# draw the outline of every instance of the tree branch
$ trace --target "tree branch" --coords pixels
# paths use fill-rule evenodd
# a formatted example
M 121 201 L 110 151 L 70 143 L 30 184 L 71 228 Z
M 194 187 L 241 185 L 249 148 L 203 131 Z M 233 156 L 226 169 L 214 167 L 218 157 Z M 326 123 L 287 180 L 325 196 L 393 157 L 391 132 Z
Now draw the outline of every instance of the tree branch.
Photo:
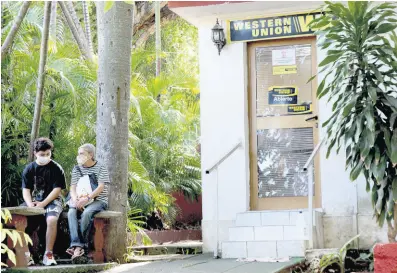
M 155 22 L 154 13 L 152 18 L 147 18 L 147 21 L 140 24 L 141 26 L 145 26 L 146 28 L 143 32 L 143 28 L 142 31 L 136 40 L 135 39 L 134 47 L 137 48 L 144 46 L 151 35 L 153 35 L 155 31 Z M 162 25 L 176 18 L 178 16 L 167 7 L 169 6 L 164 6 L 161 10 L 161 25 Z
M 155 8 L 155 6 L 153 2 L 145 1 L 138 1 L 140 2 L 136 2 L 134 12 L 134 20 L 133 31 L 133 35 L 138 31 L 145 28 L 149 27 L 148 22 L 150 26 L 152 20 L 154 24 Z M 161 9 L 166 6 L 167 6 L 168 1 L 161 1 L 160 6 Z
M 20 26 L 28 10 L 31 3 L 31 1 L 25 1 L 22 6 L 9 33 L 6 38 L 1 48 L 1 60 L 5 59 L 6 54 L 11 46 L 13 41 Z

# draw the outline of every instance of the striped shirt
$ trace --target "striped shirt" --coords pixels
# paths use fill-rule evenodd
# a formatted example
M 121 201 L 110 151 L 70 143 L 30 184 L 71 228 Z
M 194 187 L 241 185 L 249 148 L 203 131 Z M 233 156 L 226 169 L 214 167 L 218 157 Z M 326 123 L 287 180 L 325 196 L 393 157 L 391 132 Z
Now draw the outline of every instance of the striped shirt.
M 102 163 L 96 162 L 94 166 L 89 167 L 79 166 L 75 166 L 72 171 L 72 177 L 71 184 L 76 186 L 81 176 L 81 175 L 78 169 L 79 167 L 83 176 L 87 175 L 94 174 L 97 179 L 98 184 L 103 182 L 105 186 L 103 190 L 95 199 L 103 202 L 107 204 L 108 204 L 108 191 L 110 181 L 108 172 L 106 168 Z

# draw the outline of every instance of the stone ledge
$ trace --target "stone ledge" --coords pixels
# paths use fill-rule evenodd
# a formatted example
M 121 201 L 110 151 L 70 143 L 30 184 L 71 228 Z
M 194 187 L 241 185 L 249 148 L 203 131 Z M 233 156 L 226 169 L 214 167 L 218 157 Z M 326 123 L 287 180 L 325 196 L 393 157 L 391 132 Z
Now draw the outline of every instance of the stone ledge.
M 22 207 L 10 207 L 2 208 L 9 210 L 11 214 L 15 214 L 19 215 L 28 216 L 43 215 L 45 212 L 46 211 L 42 208 L 26 207 L 20 206 Z
M 13 214 L 14 214 L 26 216 L 32 216 L 41 215 L 45 214 L 45 209 L 41 208 L 27 207 L 7 207 L 2 209 L 8 209 L 12 215 Z M 114 211 L 110 211 L 106 210 L 99 213 L 95 215 L 95 218 L 105 218 L 107 219 L 112 218 L 116 218 L 122 216 L 121 212 Z M 66 218 L 67 218 L 67 213 L 63 213 L 62 216 Z
M 97 214 L 96 214 L 94 218 L 102 218 L 107 219 L 121 217 L 122 215 L 122 213 L 121 212 L 113 211 L 103 211 Z M 62 215 L 63 218 L 67 218 L 68 217 L 67 212 L 63 212 Z

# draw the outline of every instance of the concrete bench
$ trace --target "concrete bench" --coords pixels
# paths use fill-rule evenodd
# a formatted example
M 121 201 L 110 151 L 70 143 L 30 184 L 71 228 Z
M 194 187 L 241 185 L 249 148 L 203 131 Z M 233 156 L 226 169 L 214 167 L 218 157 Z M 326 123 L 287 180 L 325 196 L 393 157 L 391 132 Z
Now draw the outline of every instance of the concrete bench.
M 95 263 L 102 263 L 105 261 L 104 252 L 104 243 L 107 235 L 105 228 L 111 218 L 116 218 L 122 216 L 121 212 L 111 211 L 106 210 L 95 215 L 94 224 L 94 251 L 92 254 Z M 32 216 L 41 215 L 45 214 L 45 210 L 41 208 L 17 207 L 10 207 L 4 208 L 9 210 L 12 216 L 12 221 L 6 224 L 8 228 L 15 228 L 19 232 L 25 232 L 27 225 L 27 217 Z M 25 253 L 29 252 L 27 244 L 22 236 L 23 245 L 21 246 L 18 242 L 14 248 L 13 243 L 9 237 L 7 240 L 7 245 L 10 249 L 14 249 L 16 256 L 16 266 L 10 260 L 6 261 L 9 267 L 27 267 L 28 260 Z M 67 218 L 67 213 L 63 212 L 61 217 Z

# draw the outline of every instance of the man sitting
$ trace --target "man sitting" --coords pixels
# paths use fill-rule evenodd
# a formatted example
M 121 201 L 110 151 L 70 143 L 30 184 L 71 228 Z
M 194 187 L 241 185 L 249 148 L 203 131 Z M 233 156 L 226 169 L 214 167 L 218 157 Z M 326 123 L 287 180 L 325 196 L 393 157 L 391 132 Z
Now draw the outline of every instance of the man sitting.
M 46 232 L 46 250 L 44 254 L 43 263 L 45 265 L 55 265 L 57 264 L 53 256 L 53 249 L 57 233 L 57 227 L 58 219 L 62 211 L 62 203 L 60 194 L 62 189 L 65 189 L 65 176 L 62 167 L 57 163 L 51 159 L 51 152 L 53 148 L 53 144 L 51 140 L 47 138 L 38 138 L 34 143 L 34 153 L 36 160 L 28 164 L 25 168 L 22 175 L 22 181 L 23 197 L 25 202 L 23 205 L 29 207 L 44 208 L 47 227 Z M 32 227 L 35 223 L 37 226 L 37 221 L 29 221 L 27 231 L 28 235 L 33 229 Z M 34 264 L 32 257 L 28 265 Z

